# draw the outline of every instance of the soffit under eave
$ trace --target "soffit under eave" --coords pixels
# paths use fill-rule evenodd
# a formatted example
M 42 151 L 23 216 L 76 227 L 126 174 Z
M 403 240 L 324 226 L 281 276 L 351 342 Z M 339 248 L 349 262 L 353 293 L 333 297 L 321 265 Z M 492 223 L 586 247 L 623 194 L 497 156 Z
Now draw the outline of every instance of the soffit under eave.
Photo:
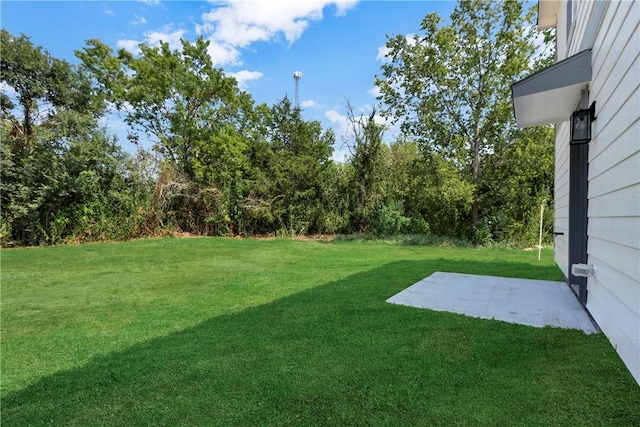
M 577 105 L 581 91 L 588 86 L 592 78 L 591 53 L 590 49 L 581 52 L 555 64 L 545 68 L 524 79 L 513 84 L 511 89 L 516 123 L 519 127 L 525 127 L 567 121 Z
M 537 26 L 539 30 L 545 30 L 556 26 L 557 22 L 557 16 L 560 2 L 557 0 L 538 0 L 538 19 Z

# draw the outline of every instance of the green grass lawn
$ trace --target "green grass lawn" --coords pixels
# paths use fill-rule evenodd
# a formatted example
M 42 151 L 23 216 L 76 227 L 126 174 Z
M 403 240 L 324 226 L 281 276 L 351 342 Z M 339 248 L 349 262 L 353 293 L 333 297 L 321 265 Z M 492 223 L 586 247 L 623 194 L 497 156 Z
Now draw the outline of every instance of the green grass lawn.
M 201 239 L 173 239 L 7 250 L 1 252 L 2 425 L 336 425 L 640 425 L 640 390 L 604 336 L 551 328 L 541 329 L 389 304 L 384 300 L 435 271 L 561 280 L 549 250 L 538 263 L 537 252 L 491 249 L 461 249 L 394 245 L 381 243 Z

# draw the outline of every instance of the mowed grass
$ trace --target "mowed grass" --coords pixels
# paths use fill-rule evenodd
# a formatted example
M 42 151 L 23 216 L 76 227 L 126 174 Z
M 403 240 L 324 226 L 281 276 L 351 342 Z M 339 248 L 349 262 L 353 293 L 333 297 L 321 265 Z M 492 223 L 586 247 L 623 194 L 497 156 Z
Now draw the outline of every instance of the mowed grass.
M 385 299 L 436 271 L 562 280 L 549 250 L 538 263 L 536 252 L 489 249 L 456 249 L 368 243 L 216 239 L 173 239 L 7 250 L 1 252 L 2 425 L 393 425 L 640 425 L 640 390 L 604 336 L 569 330 L 530 327 L 388 304 Z

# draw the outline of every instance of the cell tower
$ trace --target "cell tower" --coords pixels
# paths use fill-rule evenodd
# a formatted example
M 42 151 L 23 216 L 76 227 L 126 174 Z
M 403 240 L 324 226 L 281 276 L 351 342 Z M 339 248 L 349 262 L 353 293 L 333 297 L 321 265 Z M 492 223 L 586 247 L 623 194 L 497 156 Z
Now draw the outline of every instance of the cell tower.
M 295 81 L 295 107 L 299 109 L 299 82 L 302 77 L 303 77 L 303 73 L 299 71 L 294 71 L 293 76 L 293 77 Z

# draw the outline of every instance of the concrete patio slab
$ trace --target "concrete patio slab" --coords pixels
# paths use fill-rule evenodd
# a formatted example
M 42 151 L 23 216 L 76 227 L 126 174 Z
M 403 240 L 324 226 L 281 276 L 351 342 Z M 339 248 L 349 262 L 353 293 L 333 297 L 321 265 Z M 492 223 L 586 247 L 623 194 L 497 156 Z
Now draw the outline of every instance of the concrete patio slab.
M 436 272 L 388 299 L 389 303 L 456 313 L 486 319 L 493 319 L 537 327 L 550 326 L 582 330 L 586 333 L 597 333 L 598 329 L 565 283 L 552 281 L 507 278 L 451 273 Z

